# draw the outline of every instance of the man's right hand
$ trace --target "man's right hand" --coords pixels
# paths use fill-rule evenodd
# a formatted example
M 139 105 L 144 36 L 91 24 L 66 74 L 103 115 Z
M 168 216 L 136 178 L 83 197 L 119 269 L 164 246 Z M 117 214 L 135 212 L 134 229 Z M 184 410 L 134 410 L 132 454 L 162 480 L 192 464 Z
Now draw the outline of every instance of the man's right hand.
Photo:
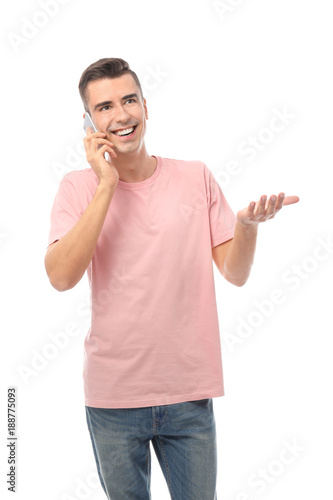
M 99 183 L 111 188 L 116 188 L 119 180 L 119 175 L 118 171 L 112 163 L 112 157 L 116 158 L 117 156 L 115 152 L 112 148 L 113 144 L 105 138 L 107 134 L 100 132 L 93 132 L 93 128 L 89 127 L 87 129 L 87 135 L 84 139 L 84 144 L 86 152 L 87 161 L 91 166 L 98 178 Z M 110 160 L 106 160 L 104 156 L 105 151 L 109 153 Z

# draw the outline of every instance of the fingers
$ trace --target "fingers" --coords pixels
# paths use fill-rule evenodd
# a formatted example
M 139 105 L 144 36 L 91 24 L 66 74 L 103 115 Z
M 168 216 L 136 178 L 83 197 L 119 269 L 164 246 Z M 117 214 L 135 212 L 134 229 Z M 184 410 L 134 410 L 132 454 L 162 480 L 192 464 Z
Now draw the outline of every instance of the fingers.
M 113 147 L 114 145 L 113 143 L 106 139 L 101 138 L 97 138 L 95 143 L 98 145 L 108 145 L 109 147 Z
M 88 127 L 86 128 L 87 134 L 87 136 L 89 136 L 93 135 L 95 137 L 102 137 L 106 135 L 104 132 L 95 132 L 93 128 L 92 127 Z
M 282 208 L 284 197 L 284 193 L 280 193 L 278 197 L 272 194 L 268 200 L 266 195 L 262 195 L 260 199 L 257 203 L 251 202 L 248 208 L 248 212 L 251 217 L 255 220 L 259 222 L 264 221 L 270 218 L 273 218 L 278 211 Z
M 101 147 L 99 151 L 99 154 L 103 154 L 103 156 L 105 152 L 107 152 L 112 156 L 115 158 L 117 158 L 117 155 L 113 149 L 107 145 L 105 145 Z
M 88 136 L 84 137 L 84 142 L 87 142 L 85 143 L 92 141 L 93 143 L 95 139 L 104 139 L 105 141 L 108 139 L 105 139 L 106 135 L 106 133 L 100 132 L 92 132 L 92 130 L 89 126 L 87 129 L 87 135 Z M 89 131 L 90 129 L 90 133 Z
M 267 197 L 266 195 L 262 195 L 258 204 L 257 214 L 255 215 L 260 218 L 265 214 L 266 208 L 266 203 Z
M 290 196 L 286 197 L 283 203 L 283 205 L 287 205 L 296 203 L 301 199 L 297 196 Z
M 107 139 L 105 139 L 106 134 L 101 132 L 96 132 L 98 133 L 88 133 L 87 135 L 84 139 L 84 145 L 87 152 L 91 150 L 97 151 L 98 147 L 98 146 L 107 145 L 111 148 L 112 147 L 114 147 L 114 144 Z M 88 129 L 93 130 L 89 127 L 88 126 L 87 131 L 88 132 Z
M 281 210 L 282 206 L 296 203 L 300 200 L 298 196 L 291 196 L 285 197 L 285 195 L 282 191 L 278 196 L 272 195 L 270 197 L 267 201 L 267 195 L 262 195 L 259 201 L 256 202 L 252 201 L 247 208 L 246 219 L 250 220 L 254 222 L 262 222 L 275 217 L 276 213 Z
M 252 201 L 249 205 L 248 208 L 247 213 L 248 211 L 248 216 L 253 216 L 254 211 L 255 209 L 256 203 Z
M 266 206 L 267 195 L 262 195 L 259 201 L 257 202 L 255 207 L 253 207 L 253 215 L 254 219 L 260 221 L 262 218 L 266 213 L 266 208 L 268 207 L 272 208 L 273 204 L 272 200 L 269 201 L 267 207 Z M 274 204 L 275 206 L 275 201 Z
M 282 209 L 283 202 L 285 195 L 284 193 L 280 193 L 278 197 L 274 196 L 276 195 L 271 195 L 271 196 L 268 203 L 267 209 L 265 215 L 267 219 L 269 218 L 273 218 L 278 211 Z
M 117 155 L 113 148 L 114 144 L 106 138 L 106 133 L 100 132 L 92 132 L 92 127 L 87 127 L 87 135 L 84 139 L 84 144 L 86 152 L 87 161 L 93 167 L 97 165 L 102 158 L 110 163 L 112 158 L 117 158 Z M 108 160 L 106 160 L 105 155 L 106 151 L 109 155 Z

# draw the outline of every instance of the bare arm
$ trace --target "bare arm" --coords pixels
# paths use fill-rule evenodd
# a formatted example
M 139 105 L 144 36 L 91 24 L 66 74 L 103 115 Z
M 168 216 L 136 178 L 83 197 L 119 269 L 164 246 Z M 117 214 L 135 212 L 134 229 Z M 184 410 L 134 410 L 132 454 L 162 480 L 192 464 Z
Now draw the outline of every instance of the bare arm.
M 284 197 L 284 193 L 280 193 L 278 197 L 272 195 L 266 203 L 267 198 L 264 194 L 257 203 L 251 202 L 249 206 L 241 210 L 237 214 L 237 221 L 233 239 L 226 242 L 213 248 L 212 251 L 213 258 L 221 274 L 231 283 L 237 286 L 243 286 L 249 278 L 250 273 L 254 260 L 258 230 L 258 224 L 274 217 L 277 212 L 281 210 L 282 206 L 296 203 L 300 200 L 298 196 L 292 196 Z
M 257 227 L 244 228 L 237 221 L 233 238 L 219 245 L 212 248 L 212 257 L 217 267 L 226 280 L 235 285 L 240 286 L 244 285 L 248 278 L 253 263 L 257 237 Z
M 228 249 L 224 263 L 224 275 L 227 280 L 237 286 L 241 286 L 245 284 L 250 274 L 251 268 L 253 264 L 257 238 L 258 226 L 252 226 L 246 227 L 237 222 L 235 229 L 234 236 Z
M 71 230 L 59 240 L 51 245 L 48 249 L 45 258 L 45 268 L 52 286 L 59 291 L 64 291 L 74 287 L 81 279 L 91 260 L 112 198 L 115 190 L 99 185 L 91 202 L 79 220 Z
M 92 200 L 73 228 L 58 241 L 49 246 L 44 261 L 47 274 L 53 287 L 59 291 L 64 291 L 74 287 L 81 279 L 91 260 L 111 202 L 119 180 L 119 175 L 117 170 L 112 164 L 111 156 L 117 156 L 111 147 L 113 143 L 103 138 L 105 133 L 90 133 L 84 138 L 88 161 L 97 175 L 99 182 Z M 110 161 L 105 160 L 104 155 L 105 151 L 110 154 Z M 103 146 L 98 149 L 99 144 Z

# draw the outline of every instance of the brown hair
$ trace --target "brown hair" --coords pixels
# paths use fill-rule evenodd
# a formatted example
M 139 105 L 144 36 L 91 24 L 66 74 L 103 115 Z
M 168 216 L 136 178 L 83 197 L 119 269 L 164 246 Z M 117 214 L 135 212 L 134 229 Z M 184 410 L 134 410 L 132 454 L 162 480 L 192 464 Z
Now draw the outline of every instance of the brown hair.
M 115 78 L 122 76 L 124 74 L 131 74 L 135 81 L 140 91 L 143 100 L 143 94 L 140 82 L 135 72 L 131 70 L 128 63 L 124 60 L 120 58 L 102 58 L 89 66 L 82 74 L 78 86 L 81 98 L 84 105 L 85 111 L 89 112 L 87 101 L 87 87 L 90 82 L 98 79 Z

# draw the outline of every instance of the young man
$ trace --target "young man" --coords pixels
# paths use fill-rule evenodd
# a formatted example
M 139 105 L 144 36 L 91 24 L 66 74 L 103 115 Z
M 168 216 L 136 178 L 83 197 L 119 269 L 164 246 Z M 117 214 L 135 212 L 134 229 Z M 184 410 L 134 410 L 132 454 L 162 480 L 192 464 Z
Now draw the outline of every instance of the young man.
M 89 113 L 98 132 L 89 129 L 84 141 L 89 168 L 67 174 L 62 180 L 52 210 L 49 244 L 44 263 L 51 283 L 59 291 L 68 290 L 79 282 L 86 270 L 91 288 L 92 319 L 91 326 L 85 340 L 84 379 L 86 417 L 101 485 L 109 499 L 150 499 L 150 440 L 154 448 L 172 498 L 178 500 L 213 500 L 216 496 L 216 437 L 212 398 L 224 395 L 221 352 L 212 260 L 229 283 L 242 287 L 247 281 L 253 261 L 259 222 L 272 218 L 285 205 L 297 202 L 299 197 L 272 196 L 266 204 L 266 196 L 234 215 L 213 175 L 203 162 L 171 159 L 148 155 L 144 141 L 148 113 L 139 80 L 123 59 L 100 59 L 88 67 L 81 76 L 79 88 L 85 111 Z

